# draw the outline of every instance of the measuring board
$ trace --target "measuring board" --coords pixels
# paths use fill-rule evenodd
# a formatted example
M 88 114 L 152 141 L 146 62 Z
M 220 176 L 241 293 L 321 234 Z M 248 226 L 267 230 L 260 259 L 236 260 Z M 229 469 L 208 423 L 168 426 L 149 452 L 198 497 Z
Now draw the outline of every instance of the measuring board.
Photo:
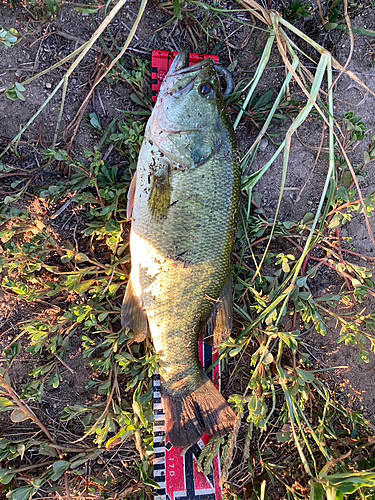
M 197 470 L 197 462 L 201 451 L 210 440 L 210 436 L 205 435 L 182 456 L 183 449 L 174 447 L 166 436 L 164 410 L 160 390 L 160 377 L 157 373 L 153 378 L 153 406 L 155 419 L 154 428 L 154 480 L 159 484 L 159 489 L 155 490 L 155 500 L 222 500 L 222 494 L 220 486 L 220 461 L 217 455 L 213 461 L 210 473 L 206 476 Z M 166 51 L 152 51 L 152 98 L 155 103 L 160 87 L 174 59 L 178 53 Z M 198 352 L 200 361 L 205 371 L 218 359 L 218 353 L 213 351 L 212 347 L 206 344 L 200 338 L 198 346 Z M 205 59 L 210 58 L 219 63 L 219 56 L 194 54 L 190 54 L 189 66 L 191 66 Z M 220 362 L 208 375 L 220 392 Z
M 154 479 L 161 488 L 155 491 L 155 500 L 222 500 L 222 495 L 220 485 L 220 463 L 218 454 L 212 464 L 210 474 L 206 476 L 197 470 L 197 462 L 201 451 L 210 440 L 210 436 L 205 435 L 182 456 L 183 448 L 175 448 L 166 437 L 164 411 L 160 390 L 160 377 L 157 373 L 153 378 L 153 406 L 155 419 L 154 428 Z M 198 347 L 200 361 L 205 370 L 218 359 L 218 353 L 214 352 L 212 348 L 200 340 Z M 220 363 L 219 362 L 208 375 L 220 391 Z

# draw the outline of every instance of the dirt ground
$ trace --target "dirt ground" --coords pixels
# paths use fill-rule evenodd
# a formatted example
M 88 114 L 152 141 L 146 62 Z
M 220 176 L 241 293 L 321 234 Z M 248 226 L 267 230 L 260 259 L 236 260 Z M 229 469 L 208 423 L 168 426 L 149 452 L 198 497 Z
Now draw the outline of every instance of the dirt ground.
M 5 28 L 17 27 L 23 38 L 13 49 L 6 49 L 0 43 L 0 90 L 17 81 L 22 81 L 47 68 L 70 53 L 91 36 L 94 30 L 90 15 L 78 13 L 68 1 L 63 6 L 58 20 L 49 23 L 31 20 L 29 14 L 20 8 L 13 10 L 7 5 L 0 5 L 1 25 Z M 301 220 L 307 212 L 315 212 L 328 168 L 328 160 L 323 153 L 318 158 L 316 149 L 320 142 L 322 128 L 313 120 L 304 124 L 292 141 L 292 153 L 279 217 L 281 221 Z M 345 367 L 332 372 L 331 381 L 343 395 L 353 401 L 354 407 L 363 407 L 365 413 L 375 424 L 375 357 L 371 352 L 369 365 L 358 365 L 356 348 L 337 343 L 338 329 L 334 321 L 328 320 L 327 336 L 323 337 L 311 331 L 305 339 L 308 351 L 319 367 Z M 130 68 L 134 57 L 150 58 L 152 49 L 174 50 L 191 43 L 188 32 L 177 25 L 165 25 L 171 16 L 154 3 L 150 3 L 123 63 Z M 40 165 L 40 173 L 31 189 L 36 189 L 64 178 L 65 172 L 45 168 L 37 152 L 51 146 L 61 99 L 61 89 L 23 135 L 19 149 L 23 158 L 18 160 L 26 171 Z M 134 104 L 130 99 L 131 88 L 122 83 L 111 85 L 103 81 L 90 99 L 71 149 L 71 154 L 81 155 L 82 148 L 93 149 L 99 140 L 97 134 L 88 126 L 87 117 L 93 111 L 99 116 L 104 130 L 120 110 L 133 109 Z M 4 95 L 0 97 L 0 146 L 6 145 L 41 106 L 64 73 L 66 66 L 43 76 L 26 87 L 25 102 L 7 100 Z M 68 369 L 62 372 L 63 382 L 56 391 L 50 390 L 46 393 L 44 406 L 45 418 L 57 419 L 66 404 L 84 404 L 90 396 L 84 386 L 91 373 L 83 360 L 78 335 L 72 344 Z M 108 61 L 98 42 L 70 77 L 58 145 L 64 146 L 72 135 L 72 123 L 97 74 Z M 344 112 L 352 111 L 362 118 L 368 130 L 368 137 L 375 132 L 374 98 L 344 74 L 337 84 L 335 104 L 336 118 L 340 120 Z M 27 304 L 0 288 L 0 332 L 2 349 L 19 334 L 18 323 L 54 307 L 53 304 Z M 255 30 L 249 39 L 249 28 L 242 28 L 230 38 L 231 46 L 239 47 L 245 42 L 243 48 L 228 48 L 224 42 L 220 56 L 224 64 L 236 59 L 238 78 L 258 61 L 263 42 L 261 34 Z M 370 38 L 354 34 L 355 46 L 348 69 L 352 70 L 375 93 L 375 42 Z M 282 158 L 280 156 L 255 188 L 268 216 L 273 217 L 277 204 L 281 179 Z M 374 249 L 362 216 L 356 216 L 343 230 L 343 236 L 352 238 L 352 249 L 371 258 L 375 256 Z M 349 34 L 337 30 L 327 33 L 318 29 L 315 35 L 318 42 L 333 52 L 334 57 L 344 64 L 350 52 Z M 139 2 L 130 0 L 111 25 L 111 31 L 118 46 L 122 45 L 136 17 Z M 58 218 L 52 221 L 42 205 L 31 207 L 36 217 L 43 216 L 64 239 L 72 239 L 72 232 L 78 223 L 67 210 Z M 274 67 L 267 70 L 260 83 L 260 92 L 277 87 L 284 77 L 282 66 L 275 52 L 273 56 Z M 338 292 L 343 283 L 328 271 L 320 274 L 316 281 L 316 295 Z M 375 24 L 375 11 L 369 6 L 361 6 L 352 19 L 353 26 L 359 28 L 373 28 Z M 276 150 L 276 145 L 264 138 L 252 169 L 261 168 Z M 252 143 L 255 132 L 248 123 L 238 128 L 239 146 L 244 153 Z M 371 163 L 361 184 L 364 196 L 374 191 L 375 165 Z M 29 381 L 29 373 L 34 361 L 25 360 L 17 369 L 15 386 Z M 360 163 L 369 138 L 353 154 L 354 165 Z M 120 162 L 117 153 L 108 149 L 106 158 L 110 164 Z M 272 125 L 271 131 L 275 132 L 285 129 L 290 121 Z M 12 191 L 10 184 L 6 183 L 0 187 L 0 195 L 5 196 Z M 5 417 L 0 422 L 0 434 L 10 424 Z M 302 26 L 314 33 L 315 28 L 306 21 Z M 93 16 L 97 23 L 103 16 L 102 10 Z M 283 10 L 283 4 L 275 2 L 274 8 Z M 374 308 L 373 300 L 368 298 L 369 309 Z M 375 221 L 370 219 L 373 231 L 375 231 Z M 375 270 L 372 260 L 366 264 Z M 109 45 L 113 42 L 108 36 L 106 41 Z

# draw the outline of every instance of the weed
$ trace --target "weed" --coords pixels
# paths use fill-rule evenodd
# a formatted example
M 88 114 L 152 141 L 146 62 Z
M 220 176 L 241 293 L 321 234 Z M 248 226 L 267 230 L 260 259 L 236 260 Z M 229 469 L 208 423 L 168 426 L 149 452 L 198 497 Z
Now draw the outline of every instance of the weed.
M 16 9 L 17 8 L 22 7 L 36 20 L 54 20 L 58 18 L 59 14 L 62 4 L 62 0 L 27 0 L 24 2 L 20 0 L 10 0 L 10 4 L 12 8 Z
M 230 339 L 221 346 L 221 357 L 239 358 L 236 365 L 246 389 L 242 395 L 233 396 L 231 401 L 249 424 L 247 448 L 252 447 L 251 439 L 256 428 L 267 437 L 268 449 L 294 442 L 307 475 L 312 477 L 310 484 L 300 483 L 301 491 L 310 489 L 310 499 L 325 495 L 337 498 L 360 491 L 362 496 L 374 491 L 373 475 L 358 468 L 354 474 L 351 460 L 342 461 L 337 475 L 329 473 L 335 462 L 336 450 L 332 447 L 335 440 L 352 434 L 358 426 L 365 432 L 368 426 L 359 415 L 352 413 L 351 431 L 346 428 L 345 421 L 349 414 L 335 399 L 318 370 L 311 370 L 310 356 L 304 349 L 304 337 L 313 328 L 324 336 L 327 329 L 325 317 L 335 318 L 341 327 L 337 341 L 355 345 L 358 351 L 358 362 L 368 362 L 369 350 L 375 353 L 374 314 L 363 309 L 360 314 L 339 312 L 350 305 L 353 309 L 366 296 L 374 294 L 374 283 L 370 267 L 359 266 L 350 261 L 351 251 L 347 253 L 337 228 L 346 222 L 344 215 L 333 219 L 336 214 L 345 213 L 348 196 L 354 196 L 351 187 L 353 179 L 348 180 L 344 174 L 347 164 L 336 156 L 337 182 L 335 195 L 331 199 L 331 212 L 321 220 L 320 229 L 312 239 L 315 243 L 303 260 L 300 273 L 295 275 L 295 285 L 286 289 L 298 264 L 298 255 L 295 250 L 302 253 L 307 234 L 312 231 L 312 214 L 308 214 L 300 221 L 286 221 L 282 224 L 267 217 L 260 205 L 250 217 L 244 205 L 236 255 L 241 256 L 234 268 L 235 280 L 235 309 L 242 325 L 242 333 L 235 339 Z M 320 266 L 327 266 L 335 270 L 346 286 L 338 293 L 314 297 L 310 287 Z M 345 113 L 343 120 L 346 149 L 353 150 L 365 138 L 363 121 L 352 113 Z M 284 239 L 293 244 L 290 253 L 267 253 L 266 259 L 258 250 L 270 229 L 274 229 L 273 246 L 279 247 L 276 242 Z M 269 475 L 289 485 L 288 471 L 275 469 L 275 463 L 267 462 L 261 449 L 257 452 Z M 373 139 L 371 138 L 360 171 L 373 160 Z M 271 276 L 259 271 L 259 260 L 268 266 L 279 269 Z M 372 214 L 375 207 L 373 194 L 363 201 L 368 214 Z M 246 369 L 247 351 L 249 344 L 258 346 L 252 351 L 250 370 Z M 262 475 L 257 483 L 255 469 L 250 470 L 254 477 L 254 487 L 260 487 Z M 289 298 L 287 307 L 279 294 L 283 289 Z M 270 437 L 269 426 L 276 426 L 276 440 Z M 357 441 L 344 450 L 350 455 L 357 447 Z M 363 205 L 356 199 L 354 205 L 358 211 L 363 210 Z M 290 498 L 307 498 L 294 491 Z M 314 415 L 308 411 L 314 400 Z M 318 249 L 319 258 L 314 256 L 314 249 Z
M 131 338 L 119 325 L 118 295 L 122 293 L 122 285 L 127 275 L 124 265 L 128 262 L 127 243 L 123 244 L 121 222 L 125 221 L 126 188 L 129 184 L 131 171 L 129 166 L 128 181 L 118 182 L 118 169 L 109 168 L 98 152 L 85 152 L 87 166 L 82 162 L 75 161 L 64 151 L 57 152 L 50 150 L 45 152 L 46 158 L 65 162 L 74 170 L 70 181 L 52 186 L 40 193 L 43 198 L 57 201 L 67 195 L 73 196 L 76 209 L 88 206 L 85 234 L 95 247 L 95 253 L 102 255 L 101 259 L 79 251 L 68 242 L 58 242 L 49 227 L 39 220 L 35 220 L 27 213 L 17 220 L 7 205 L 3 211 L 4 226 L 0 236 L 8 254 L 1 260 L 1 270 L 8 272 L 3 284 L 6 290 L 30 302 L 48 299 L 62 293 L 70 296 L 73 303 L 65 311 L 57 307 L 51 316 L 28 320 L 21 326 L 19 338 L 23 338 L 26 343 L 26 351 L 39 361 L 30 372 L 31 381 L 24 385 L 17 401 L 40 403 L 47 388 L 57 389 L 62 381 L 61 368 L 66 369 L 72 336 L 78 331 L 82 332 L 83 358 L 88 360 L 97 375 L 87 384 L 87 390 L 94 391 L 104 400 L 88 406 L 74 404 L 65 408 L 61 415 L 61 422 L 82 422 L 84 435 L 79 441 L 93 435 L 93 443 L 100 448 L 70 457 L 62 450 L 55 453 L 56 459 L 31 485 L 13 489 L 10 498 L 28 498 L 49 481 L 55 482 L 66 474 L 82 478 L 81 465 L 133 437 L 141 457 L 138 471 L 142 478 L 143 488 L 155 485 L 149 477 L 148 460 L 152 452 L 152 429 L 153 417 L 149 381 L 157 367 L 157 359 L 148 341 L 145 345 L 128 345 Z M 12 342 L 4 353 L 8 365 L 6 376 L 8 381 L 22 349 L 20 342 Z M 15 397 L 3 379 L 3 397 L 1 401 L 3 411 L 14 411 Z M 19 474 L 3 471 L 2 482 L 10 487 L 18 481 Z M 10 445 L 6 458 L 11 463 L 21 455 Z M 27 418 L 21 409 L 21 414 L 11 413 L 14 423 Z M 118 376 L 127 381 L 120 397 Z M 27 441 L 23 453 L 27 454 L 31 444 Z M 134 147 L 131 141 L 126 150 L 133 152 Z M 5 227 L 10 219 L 13 225 Z
M 23 92 L 25 91 L 25 87 L 18 82 L 15 82 L 15 84 L 13 84 L 8 88 L 6 92 L 6 96 L 11 100 L 14 101 L 18 100 L 25 101 L 25 96 L 24 98 Z
M 351 15 L 363 6 L 352 0 L 345 3 L 340 0 L 331 0 L 326 3 L 324 11 L 320 1 L 318 3 L 320 15 L 320 20 L 323 28 L 327 31 L 331 31 L 337 29 L 349 32 L 349 29 L 345 17 L 348 13 Z M 375 31 L 363 28 L 349 27 L 352 32 L 360 35 L 374 37 L 375 35 Z
M 123 66 L 124 61 L 120 60 L 115 68 L 111 71 L 106 76 L 109 83 L 116 83 L 120 81 L 124 82 L 130 85 L 134 92 L 130 96 L 130 97 L 134 103 L 147 111 L 145 116 L 148 116 L 151 112 L 152 107 L 151 104 L 151 97 L 146 93 L 145 86 L 147 80 L 150 76 L 149 63 L 141 59 L 137 59 L 133 61 L 133 68 L 135 69 L 128 70 Z
M 11 28 L 7 30 L 1 26 L 0 27 L 0 41 L 6 48 L 10 48 L 14 46 L 17 42 L 19 38 L 19 35 L 17 30 L 13 28 Z
M 311 17 L 311 12 L 312 8 L 310 4 L 305 3 L 301 0 L 294 0 L 284 9 L 284 15 L 285 19 L 291 22 L 294 22 L 301 17 L 303 18 L 307 18 Z

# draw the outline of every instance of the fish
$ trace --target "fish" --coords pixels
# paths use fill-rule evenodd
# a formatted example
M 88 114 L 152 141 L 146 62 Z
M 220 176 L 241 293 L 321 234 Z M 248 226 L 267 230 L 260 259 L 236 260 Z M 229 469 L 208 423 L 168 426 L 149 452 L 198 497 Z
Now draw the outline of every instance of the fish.
M 128 215 L 132 214 L 130 241 L 131 269 L 122 307 L 122 326 L 130 330 L 136 340 L 143 340 L 149 328 L 155 350 L 159 356 L 162 398 L 165 412 L 166 431 L 172 445 L 186 449 L 193 445 L 205 434 L 212 436 L 223 436 L 235 430 L 236 414 L 203 370 L 198 358 L 198 337 L 202 334 L 206 342 L 216 343 L 229 335 L 232 327 L 232 306 L 231 255 L 237 226 L 240 192 L 240 175 L 235 134 L 221 90 L 219 78 L 213 61 L 208 58 L 188 68 L 189 54 L 187 50 L 181 50 L 174 60 L 161 86 L 156 104 L 147 124 L 136 170 L 128 196 Z

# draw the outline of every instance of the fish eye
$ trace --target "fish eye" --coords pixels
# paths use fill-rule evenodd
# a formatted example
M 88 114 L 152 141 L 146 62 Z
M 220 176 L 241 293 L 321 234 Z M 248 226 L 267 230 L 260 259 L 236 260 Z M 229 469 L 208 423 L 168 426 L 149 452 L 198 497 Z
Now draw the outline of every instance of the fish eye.
M 199 93 L 204 97 L 208 96 L 212 91 L 213 90 L 212 86 L 208 83 L 203 83 L 199 88 Z

